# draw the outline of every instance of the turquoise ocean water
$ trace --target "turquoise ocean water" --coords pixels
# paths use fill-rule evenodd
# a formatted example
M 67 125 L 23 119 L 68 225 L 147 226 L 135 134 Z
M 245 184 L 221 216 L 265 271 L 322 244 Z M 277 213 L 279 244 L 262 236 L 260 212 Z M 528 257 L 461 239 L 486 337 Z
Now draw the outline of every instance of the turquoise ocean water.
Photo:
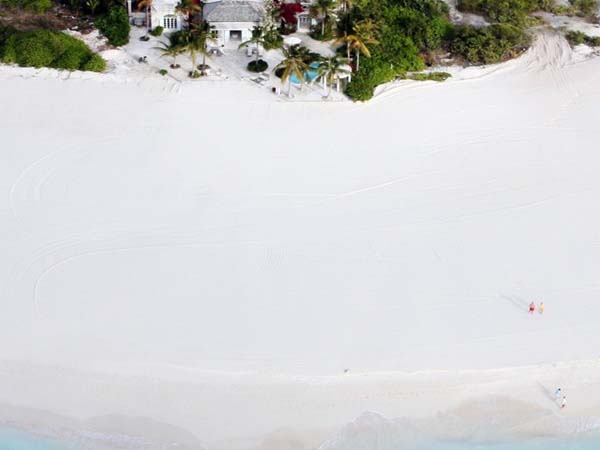
M 14 430 L 6 429 L 0 429 L 0 450 L 85 450 L 83 449 L 78 449 L 71 444 L 49 439 L 38 437 Z
M 594 437 L 585 434 L 581 436 L 575 436 L 559 439 L 533 439 L 521 442 L 509 441 L 498 443 L 446 442 L 429 443 L 418 450 L 600 450 L 600 436 L 595 435 Z M 0 450 L 85 450 L 99 448 L 95 446 L 91 447 L 87 444 L 81 443 L 71 443 L 49 438 L 45 438 L 33 435 L 20 431 L 0 428 Z M 398 444 L 395 450 L 401 450 L 405 448 L 402 444 Z M 122 450 L 123 447 L 113 449 L 102 447 L 106 450 Z M 376 444 L 369 450 L 377 450 Z

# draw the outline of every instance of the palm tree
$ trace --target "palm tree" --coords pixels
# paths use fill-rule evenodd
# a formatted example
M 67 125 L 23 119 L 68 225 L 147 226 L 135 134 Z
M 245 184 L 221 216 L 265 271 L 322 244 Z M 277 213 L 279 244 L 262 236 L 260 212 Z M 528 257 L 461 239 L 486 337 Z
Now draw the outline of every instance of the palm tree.
M 193 16 L 201 11 L 201 6 L 192 0 L 180 0 L 178 4 L 176 5 L 175 10 L 178 12 L 183 14 L 187 16 L 188 26 L 191 28 L 193 20 Z
M 348 64 L 350 60 L 337 56 L 333 56 L 335 57 L 323 58 L 318 62 L 317 71 L 317 79 L 321 79 L 323 81 L 325 89 L 327 89 L 327 98 L 330 95 L 332 86 L 335 82 L 339 82 L 340 76 L 350 74 L 351 70 Z
M 257 25 L 253 27 L 251 39 L 241 43 L 238 48 L 251 44 L 255 44 L 256 48 L 256 55 L 255 64 L 258 64 L 259 56 L 259 46 L 265 46 L 266 42 L 266 38 L 265 31 L 263 27 Z
M 151 29 L 150 16 L 150 12 L 153 5 L 153 0 L 141 0 L 138 4 L 139 9 L 140 8 L 144 8 L 146 19 L 145 17 L 147 29 L 149 30 Z
M 305 74 L 308 69 L 308 66 L 303 59 L 299 51 L 298 45 L 289 47 L 289 49 L 283 48 L 285 59 L 276 66 L 273 70 L 283 69 L 283 72 L 281 76 L 281 83 L 283 84 L 287 81 L 289 82 L 288 89 L 288 96 L 291 94 L 291 75 L 295 74 L 302 86 Z
M 196 70 L 197 53 L 201 53 L 203 57 L 201 68 L 201 74 L 204 75 L 206 68 L 206 58 L 208 55 L 207 42 L 215 40 L 212 36 L 212 27 L 207 22 L 203 22 L 199 25 L 193 25 L 191 29 L 186 32 L 185 37 L 185 45 L 184 49 L 190 53 L 190 57 L 192 61 L 193 66 L 191 74 L 193 75 Z
M 183 47 L 180 42 L 171 35 L 169 38 L 169 43 L 160 42 L 160 47 L 153 47 L 160 51 L 162 56 L 167 56 L 173 58 L 173 63 L 171 64 L 171 68 L 175 68 L 180 67 L 176 63 L 176 59 L 178 55 L 182 53 L 185 49 Z
M 377 27 L 375 23 L 369 19 L 367 19 L 354 24 L 354 34 L 345 34 L 335 42 L 338 43 L 344 43 L 347 48 L 347 56 L 350 60 L 350 52 L 354 51 L 356 58 L 356 70 L 359 70 L 361 54 L 367 57 L 371 57 L 371 54 L 367 44 L 375 45 L 379 43 L 376 39 Z
M 319 18 L 321 22 L 321 36 L 325 36 L 325 26 L 329 19 L 330 15 L 335 8 L 336 4 L 336 0 L 315 0 L 310 7 L 310 16 L 315 18 Z
M 376 22 L 370 19 L 363 19 L 355 24 L 353 28 L 356 35 L 358 35 L 361 39 L 367 43 L 372 43 L 376 45 L 379 32 L 379 28 Z
M 340 5 L 342 9 L 345 13 L 348 13 L 354 2 L 354 0 L 338 0 L 340 1 Z

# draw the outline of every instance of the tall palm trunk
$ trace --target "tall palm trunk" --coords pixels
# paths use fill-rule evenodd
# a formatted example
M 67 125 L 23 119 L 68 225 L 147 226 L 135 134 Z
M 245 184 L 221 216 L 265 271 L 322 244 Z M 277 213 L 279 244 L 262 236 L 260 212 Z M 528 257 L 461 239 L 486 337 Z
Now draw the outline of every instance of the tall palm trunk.
M 190 55 L 192 62 L 193 67 L 192 68 L 192 74 L 196 69 L 196 53 L 193 49 L 190 53 Z
M 356 63 L 357 61 L 356 68 L 357 72 L 358 72 L 360 64 L 360 51 L 358 50 L 357 49 L 355 53 L 356 55 Z
M 146 6 L 145 10 L 146 12 L 146 25 L 148 30 L 151 30 L 150 15 L 150 10 L 149 6 Z

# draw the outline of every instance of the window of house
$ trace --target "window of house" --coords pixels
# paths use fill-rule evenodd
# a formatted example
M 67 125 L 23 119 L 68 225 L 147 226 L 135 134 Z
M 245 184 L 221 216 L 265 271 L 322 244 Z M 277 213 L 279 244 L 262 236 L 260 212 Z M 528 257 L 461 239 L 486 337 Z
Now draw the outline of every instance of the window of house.
M 165 16 L 163 20 L 165 29 L 176 29 L 177 27 L 177 18 L 174 16 Z

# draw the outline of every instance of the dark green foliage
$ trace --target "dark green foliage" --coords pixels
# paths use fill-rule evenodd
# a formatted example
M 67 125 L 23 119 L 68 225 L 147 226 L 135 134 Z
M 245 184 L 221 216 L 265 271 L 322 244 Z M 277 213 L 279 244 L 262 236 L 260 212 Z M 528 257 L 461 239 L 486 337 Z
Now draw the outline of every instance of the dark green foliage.
M 320 27 L 317 27 L 311 31 L 310 35 L 313 39 L 321 41 L 327 41 L 332 39 L 335 37 L 333 31 L 331 27 L 326 28 L 325 32 L 323 35 Z
M 81 41 L 63 33 L 46 30 L 39 30 L 24 32 L 18 31 L 8 28 L 0 28 L 0 60 L 5 63 L 15 63 L 21 66 L 34 67 L 49 67 L 58 69 L 71 70 L 103 71 L 107 64 L 99 55 L 95 54 Z
M 418 81 L 431 81 L 442 82 L 446 80 L 451 77 L 451 74 L 444 72 L 432 72 L 428 73 L 418 73 L 407 75 L 405 78 Z
M 106 36 L 110 43 L 115 46 L 121 46 L 127 44 L 129 41 L 130 26 L 127 12 L 123 6 L 113 6 L 108 12 L 100 17 L 96 21 L 96 25 L 105 37 Z
M 573 46 L 584 44 L 588 45 L 592 47 L 600 46 L 600 37 L 593 37 L 579 31 L 574 31 L 572 30 L 567 32 L 566 37 L 570 44 Z
M 548 0 L 459 0 L 457 6 L 460 11 L 470 12 L 482 15 L 488 18 L 490 21 L 498 23 L 508 23 L 518 25 L 524 25 L 528 15 L 537 10 L 551 10 L 553 7 L 553 2 Z
M 18 8 L 25 9 L 39 13 L 43 13 L 52 8 L 53 5 L 52 0 L 0 0 L 0 6 L 6 6 Z
M 265 61 L 261 59 L 257 61 L 254 60 L 247 64 L 247 70 L 251 72 L 261 72 L 265 71 L 268 67 L 268 63 Z
M 396 76 L 397 72 L 391 65 L 383 63 L 375 57 L 368 59 L 364 59 L 360 71 L 353 76 L 351 83 L 349 83 L 345 90 L 346 95 L 356 101 L 366 101 L 373 97 L 375 88 L 379 85 L 393 80 Z
M 177 46 L 182 47 L 186 45 L 188 38 L 188 31 L 186 30 L 177 30 L 179 31 L 172 32 L 169 36 L 169 43 L 174 46 Z
M 151 35 L 156 37 L 161 36 L 164 30 L 165 29 L 161 26 L 158 26 L 156 27 L 150 31 L 150 33 Z
M 451 44 L 451 49 L 452 53 L 462 58 L 467 62 L 476 64 L 485 63 L 485 64 L 496 63 L 516 56 L 523 52 L 530 43 L 530 39 L 527 33 L 521 28 L 507 24 L 497 24 L 487 27 L 476 28 L 466 26 L 457 28 L 454 39 Z
M 409 71 L 421 71 L 426 67 L 422 55 L 438 50 L 444 46 L 447 39 L 451 37 L 453 28 L 448 18 L 448 7 L 442 0 L 365 0 L 352 10 L 342 19 L 341 28 L 346 27 L 346 22 L 352 24 L 364 19 L 370 19 L 377 23 L 379 44 L 369 46 L 372 58 L 361 57 L 359 71 L 355 74 L 344 92 L 353 99 L 361 101 L 370 99 L 378 85 L 392 80 Z
M 282 47 L 283 42 L 283 38 L 280 34 L 277 29 L 274 29 L 265 31 L 263 47 L 267 50 L 269 50 Z
M 91 58 L 84 65 L 81 70 L 87 71 L 98 72 L 103 72 L 106 68 L 106 62 L 101 56 L 97 54 L 93 54 Z
M 599 0 L 569 0 L 569 4 L 570 3 L 574 11 L 574 13 L 583 16 L 594 16 L 597 14 L 599 6 Z
M 169 72 L 165 69 L 161 69 L 160 71 L 159 69 L 159 74 L 163 76 L 167 75 L 168 73 Z

